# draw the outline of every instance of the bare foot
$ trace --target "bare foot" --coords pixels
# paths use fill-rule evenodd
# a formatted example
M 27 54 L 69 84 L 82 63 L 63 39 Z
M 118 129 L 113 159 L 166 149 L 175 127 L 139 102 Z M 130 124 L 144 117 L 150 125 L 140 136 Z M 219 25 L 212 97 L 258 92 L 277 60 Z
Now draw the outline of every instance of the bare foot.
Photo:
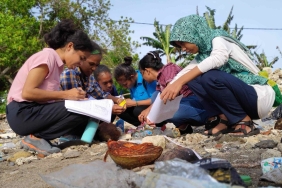
M 212 134 L 215 134 L 222 130 L 226 129 L 227 127 L 225 124 L 221 123 L 220 123 L 212 129 Z M 208 131 L 203 132 L 206 134 L 208 134 Z

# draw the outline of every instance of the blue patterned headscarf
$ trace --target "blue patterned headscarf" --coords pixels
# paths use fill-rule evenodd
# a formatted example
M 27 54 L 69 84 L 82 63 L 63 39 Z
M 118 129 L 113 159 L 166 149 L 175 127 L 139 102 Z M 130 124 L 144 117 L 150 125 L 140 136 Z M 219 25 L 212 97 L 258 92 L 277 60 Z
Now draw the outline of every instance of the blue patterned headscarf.
M 175 23 L 170 36 L 170 44 L 174 46 L 178 47 L 175 42 L 178 41 L 187 42 L 195 44 L 199 49 L 197 56 L 195 58 L 198 63 L 202 62 L 205 59 L 210 56 L 212 49 L 212 40 L 216 37 L 222 37 L 228 41 L 237 44 L 252 60 L 252 57 L 249 52 L 249 49 L 242 43 L 238 40 L 232 37 L 225 31 L 221 29 L 210 29 L 204 17 L 196 15 L 191 15 L 186 17 L 181 18 Z M 266 84 L 267 80 L 266 79 L 254 74 L 244 66 L 242 64 L 231 58 L 229 58 L 228 62 L 219 69 L 233 75 L 237 77 L 243 81 L 248 84 L 258 84 L 262 85 Z

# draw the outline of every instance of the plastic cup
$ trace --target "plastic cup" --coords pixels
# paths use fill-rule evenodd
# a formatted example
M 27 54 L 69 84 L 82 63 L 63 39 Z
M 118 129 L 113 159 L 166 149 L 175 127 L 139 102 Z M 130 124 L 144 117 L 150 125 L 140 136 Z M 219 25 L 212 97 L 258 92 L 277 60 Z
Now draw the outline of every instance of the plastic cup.
M 92 144 L 93 139 L 98 127 L 99 123 L 94 121 L 90 120 L 87 125 L 83 134 L 81 138 L 81 140 L 85 142 L 90 144 L 91 142 Z

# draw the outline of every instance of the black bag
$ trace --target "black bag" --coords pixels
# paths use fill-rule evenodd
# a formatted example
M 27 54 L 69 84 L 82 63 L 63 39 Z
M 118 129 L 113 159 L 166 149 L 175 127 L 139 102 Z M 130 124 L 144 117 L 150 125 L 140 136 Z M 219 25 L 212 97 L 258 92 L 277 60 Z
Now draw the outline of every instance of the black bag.
M 233 185 L 238 185 L 242 186 L 247 187 L 236 170 L 227 160 L 221 159 L 218 160 L 210 158 L 204 158 L 199 160 L 194 164 L 197 164 L 202 168 L 208 171 L 210 175 L 218 181 L 223 183 L 227 183 Z

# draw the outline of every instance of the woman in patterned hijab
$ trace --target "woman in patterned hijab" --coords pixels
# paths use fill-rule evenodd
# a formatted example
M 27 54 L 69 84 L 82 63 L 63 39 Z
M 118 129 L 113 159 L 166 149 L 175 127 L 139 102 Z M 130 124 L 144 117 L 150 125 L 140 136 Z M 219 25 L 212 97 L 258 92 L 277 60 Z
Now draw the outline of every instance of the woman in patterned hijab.
M 258 134 L 259 130 L 254 127 L 252 119 L 258 119 L 266 116 L 274 103 L 275 97 L 275 93 L 273 89 L 267 85 L 269 83 L 267 79 L 259 75 L 259 70 L 252 61 L 252 57 L 247 47 L 239 41 L 231 36 L 223 30 L 219 29 L 210 29 L 207 24 L 205 18 L 195 15 L 191 15 L 180 19 L 176 22 L 170 36 L 170 42 L 173 46 L 178 47 L 189 53 L 197 54 L 193 62 L 198 64 L 194 68 L 189 71 L 185 68 L 162 93 L 161 97 L 164 101 L 174 99 L 183 85 L 187 83 L 190 89 L 198 96 L 207 111 L 208 111 L 212 121 L 218 117 L 217 125 L 209 128 L 210 129 L 203 134 L 216 136 L 222 133 L 227 133 L 232 131 L 232 136 L 248 136 Z

